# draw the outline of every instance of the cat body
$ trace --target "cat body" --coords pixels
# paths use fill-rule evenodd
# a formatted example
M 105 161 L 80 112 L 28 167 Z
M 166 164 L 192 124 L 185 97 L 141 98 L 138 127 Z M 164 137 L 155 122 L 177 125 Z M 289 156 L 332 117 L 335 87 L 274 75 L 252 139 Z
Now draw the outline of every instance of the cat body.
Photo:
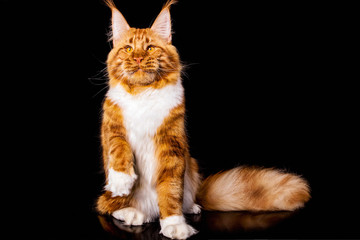
M 114 47 L 109 54 L 107 62 L 109 77 L 109 87 L 103 107 L 103 116 L 101 134 L 104 166 L 106 177 L 105 192 L 98 198 L 97 209 L 101 214 L 109 214 L 129 225 L 138 225 L 156 220 L 160 217 L 161 233 L 167 237 L 174 239 L 184 239 L 196 233 L 194 229 L 186 223 L 183 213 L 199 214 L 201 209 L 230 211 L 239 210 L 293 210 L 303 206 L 310 196 L 306 181 L 295 175 L 271 169 L 240 167 L 211 176 L 202 181 L 196 160 L 190 157 L 184 122 L 185 112 L 184 90 L 181 81 L 181 66 L 177 50 L 171 43 L 171 22 L 169 8 L 173 1 L 168 1 L 156 19 L 151 28 L 143 29 L 130 28 L 122 14 L 117 10 L 113 2 L 108 0 L 107 5 L 112 9 L 112 38 Z
M 166 117 L 170 114 L 171 110 L 177 107 L 181 109 L 184 101 L 184 90 L 181 83 L 180 77 L 175 83 L 160 89 L 154 89 L 150 88 L 138 94 L 134 95 L 129 93 L 120 85 L 110 89 L 107 94 L 107 98 L 112 104 L 118 106 L 123 115 L 123 124 L 126 130 L 127 138 L 133 152 L 135 161 L 135 171 L 139 176 L 139 185 L 134 192 L 134 197 L 136 204 L 136 208 L 145 213 L 147 217 L 147 221 L 151 221 L 155 219 L 159 216 L 158 200 L 156 190 L 156 183 L 158 164 L 155 152 L 156 148 L 154 140 L 157 130 L 163 123 Z M 185 187 L 190 196 L 184 199 L 183 209 L 188 212 L 194 205 L 196 189 L 192 189 L 186 184 Z M 185 184 L 189 182 L 189 180 L 185 180 Z M 112 170 L 111 175 L 115 174 Z M 189 173 L 184 176 L 188 177 Z

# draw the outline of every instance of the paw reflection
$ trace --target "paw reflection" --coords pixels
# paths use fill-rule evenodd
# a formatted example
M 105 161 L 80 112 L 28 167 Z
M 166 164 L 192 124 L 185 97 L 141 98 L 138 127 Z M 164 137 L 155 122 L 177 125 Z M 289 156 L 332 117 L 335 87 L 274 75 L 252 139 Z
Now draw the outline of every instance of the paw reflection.
M 130 226 L 125 224 L 125 223 L 110 216 L 106 216 L 98 215 L 99 222 L 104 230 L 109 233 L 113 236 L 117 237 L 120 239 L 142 239 L 146 240 L 149 239 L 155 240 L 159 239 L 163 239 L 159 233 L 160 231 L 160 227 L 159 223 L 150 223 L 144 224 L 140 226 Z

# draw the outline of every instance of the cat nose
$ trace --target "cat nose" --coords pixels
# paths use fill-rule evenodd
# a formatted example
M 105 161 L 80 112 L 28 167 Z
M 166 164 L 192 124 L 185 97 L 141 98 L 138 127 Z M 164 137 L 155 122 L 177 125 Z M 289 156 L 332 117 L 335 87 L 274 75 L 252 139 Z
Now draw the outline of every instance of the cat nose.
M 139 65 L 143 59 L 143 57 L 134 57 L 134 59 Z

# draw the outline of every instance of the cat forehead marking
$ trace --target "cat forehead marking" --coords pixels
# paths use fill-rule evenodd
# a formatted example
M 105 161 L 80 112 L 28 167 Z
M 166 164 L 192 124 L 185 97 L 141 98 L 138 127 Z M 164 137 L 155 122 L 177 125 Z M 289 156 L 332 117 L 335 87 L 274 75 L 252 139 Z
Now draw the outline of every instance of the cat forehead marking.
M 132 44 L 137 41 L 145 42 L 146 43 L 150 43 L 152 39 L 150 35 L 151 35 L 150 31 L 152 30 L 148 28 L 146 29 L 141 29 L 131 28 L 130 31 L 128 41 L 131 45 Z

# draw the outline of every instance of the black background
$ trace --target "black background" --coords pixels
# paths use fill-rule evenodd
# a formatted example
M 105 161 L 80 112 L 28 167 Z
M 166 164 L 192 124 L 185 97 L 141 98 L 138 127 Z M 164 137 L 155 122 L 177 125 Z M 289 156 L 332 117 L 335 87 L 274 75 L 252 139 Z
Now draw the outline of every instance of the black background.
M 254 165 L 284 169 L 301 175 L 309 181 L 312 191 L 312 198 L 305 208 L 281 225 L 270 230 L 209 236 L 203 233 L 202 237 L 234 238 L 341 238 L 358 238 L 358 175 L 356 169 L 359 156 L 354 154 L 359 145 L 355 125 L 358 108 L 353 84 L 357 79 L 349 73 L 355 65 L 350 61 L 352 33 L 347 27 L 352 20 L 351 7 L 320 4 L 218 1 L 196 1 L 182 0 L 170 10 L 173 21 L 173 41 L 185 66 L 183 81 L 186 95 L 187 125 L 191 155 L 199 160 L 201 171 L 206 175 L 241 165 Z M 13 231 L 15 235 L 23 233 L 36 236 L 59 237 L 111 238 L 109 234 L 102 230 L 93 209 L 95 199 L 101 192 L 103 184 L 99 131 L 101 120 L 101 107 L 106 91 L 105 61 L 111 46 L 107 41 L 111 12 L 101 1 L 62 1 L 26 2 L 1 0 L 2 91 L 5 149 L 11 157 L 2 164 L 8 176 L 5 193 L 15 206 L 8 209 L 17 220 L 9 221 L 10 225 L 21 231 Z M 165 1 L 114 1 L 132 27 L 150 27 Z

